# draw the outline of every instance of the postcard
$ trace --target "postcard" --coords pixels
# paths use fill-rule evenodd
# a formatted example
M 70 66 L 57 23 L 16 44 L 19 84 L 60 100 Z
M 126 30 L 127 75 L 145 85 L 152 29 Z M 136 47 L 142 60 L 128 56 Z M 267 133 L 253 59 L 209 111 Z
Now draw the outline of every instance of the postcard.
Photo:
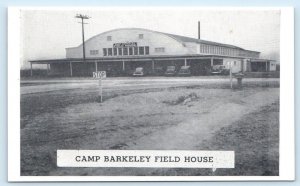
M 8 181 L 198 181 L 295 180 L 294 119 L 294 31 L 293 8 L 289 7 L 264 8 L 258 7 L 247 8 L 160 7 L 89 7 L 83 8 L 63 7 L 9 7 L 8 12 Z

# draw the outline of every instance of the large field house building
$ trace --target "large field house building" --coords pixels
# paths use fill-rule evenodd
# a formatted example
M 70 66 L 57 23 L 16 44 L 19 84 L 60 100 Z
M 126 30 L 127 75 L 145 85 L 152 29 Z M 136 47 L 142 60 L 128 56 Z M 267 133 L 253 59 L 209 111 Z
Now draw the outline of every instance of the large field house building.
M 138 67 L 143 67 L 148 74 L 155 74 L 157 69 L 164 69 L 168 66 L 176 66 L 177 69 L 183 66 L 190 66 L 192 75 L 207 75 L 207 71 L 214 65 L 224 65 L 228 68 L 232 67 L 232 72 L 257 72 L 276 71 L 276 66 L 275 61 L 270 60 L 260 59 L 260 52 L 247 50 L 236 46 L 203 40 L 139 28 L 123 28 L 108 31 L 95 36 L 85 41 L 85 61 L 83 58 L 83 46 L 82 44 L 77 47 L 66 48 L 66 58 L 62 59 L 40 60 L 30 61 L 32 70 L 32 65 L 37 64 L 47 64 L 48 75 L 77 76 L 92 76 L 93 72 L 98 71 L 107 71 L 108 76 L 121 75 L 130 75 Z

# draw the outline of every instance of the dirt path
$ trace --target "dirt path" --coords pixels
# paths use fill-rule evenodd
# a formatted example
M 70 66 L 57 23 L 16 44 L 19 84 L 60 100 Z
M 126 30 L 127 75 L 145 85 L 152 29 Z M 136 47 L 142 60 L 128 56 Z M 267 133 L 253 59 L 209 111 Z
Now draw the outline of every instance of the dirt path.
M 139 141 L 134 144 L 127 144 L 132 149 L 140 149 L 149 150 L 153 149 L 158 150 L 160 149 L 165 150 L 169 149 L 172 150 L 195 150 L 195 146 L 200 142 L 204 140 L 208 139 L 213 135 L 215 131 L 219 130 L 221 127 L 225 127 L 239 120 L 242 116 L 250 113 L 255 111 L 264 106 L 274 103 L 278 99 L 278 95 L 277 91 L 269 89 L 269 91 L 261 92 L 245 97 L 242 101 L 235 103 L 228 103 L 220 105 L 209 113 L 195 117 L 189 120 L 183 122 L 177 125 L 157 132 L 149 136 L 142 137 Z

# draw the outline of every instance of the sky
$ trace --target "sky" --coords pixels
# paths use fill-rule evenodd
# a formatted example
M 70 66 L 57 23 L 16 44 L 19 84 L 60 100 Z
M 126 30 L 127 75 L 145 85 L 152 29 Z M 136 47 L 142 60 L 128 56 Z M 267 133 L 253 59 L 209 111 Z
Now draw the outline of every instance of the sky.
M 228 9 L 224 10 L 218 9 L 178 8 L 131 8 L 127 7 L 119 8 L 78 9 L 50 9 L 46 10 L 42 9 L 31 9 L 21 10 L 20 20 L 21 26 L 21 68 L 29 68 L 28 60 L 65 58 L 65 48 L 79 46 L 82 41 L 81 25 L 75 17 L 76 13 L 85 14 L 91 17 L 85 25 L 85 41 L 91 37 L 106 31 L 118 28 L 142 28 L 179 35 L 196 38 L 198 37 L 198 21 L 201 21 L 201 39 L 217 42 L 235 45 L 248 50 L 253 50 L 261 52 L 261 58 L 274 59 L 279 61 L 280 41 L 280 10 L 246 9 Z

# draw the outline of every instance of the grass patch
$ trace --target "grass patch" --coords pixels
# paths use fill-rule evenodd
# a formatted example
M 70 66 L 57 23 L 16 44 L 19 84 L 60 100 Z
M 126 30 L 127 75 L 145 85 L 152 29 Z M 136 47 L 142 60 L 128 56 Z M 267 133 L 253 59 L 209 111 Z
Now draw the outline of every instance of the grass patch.
M 235 151 L 235 169 L 217 169 L 216 174 L 223 176 L 228 175 L 261 176 L 279 176 L 279 101 L 278 101 L 270 105 L 264 107 L 258 111 L 247 115 L 237 122 L 227 127 L 222 128 L 217 132 L 215 134 L 209 142 L 205 142 L 201 145 L 206 146 L 207 150 L 231 150 Z

